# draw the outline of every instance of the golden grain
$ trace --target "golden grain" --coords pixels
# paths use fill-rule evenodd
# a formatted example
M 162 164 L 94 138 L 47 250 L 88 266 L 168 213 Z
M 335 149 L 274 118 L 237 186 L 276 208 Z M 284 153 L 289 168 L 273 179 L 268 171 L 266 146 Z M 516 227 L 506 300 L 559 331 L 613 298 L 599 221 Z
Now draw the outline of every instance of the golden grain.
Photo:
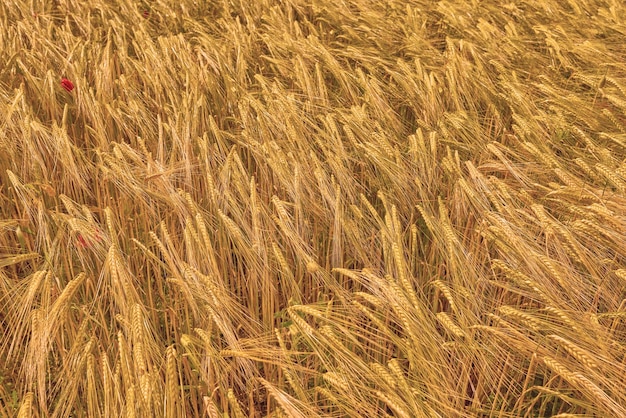
M 457 307 L 453 297 L 451 289 L 444 283 L 440 280 L 434 280 L 432 283 L 444 296 L 448 302 L 452 311 L 457 311 Z
M 453 321 L 447 313 L 443 312 L 439 312 L 436 316 L 439 321 L 444 327 L 444 328 L 454 336 L 458 338 L 462 338 L 466 337 L 465 332 L 457 325 Z
M 578 360 L 586 367 L 590 369 L 596 369 L 599 367 L 597 362 L 593 360 L 591 354 L 586 350 L 580 348 L 576 345 L 570 341 L 562 337 L 552 334 L 547 337 L 557 342 L 564 347 L 567 351 L 569 353 Z
M 499 2 L 307 1 L 139 2 L 96 0 L 88 2 L 3 2 L 0 23 L 0 307 L 0 416 L 231 416 L 235 417 L 392 416 L 626 416 L 623 347 L 625 263 L 626 83 L 623 71 L 623 1 Z
M 376 391 L 376 396 L 381 400 L 387 404 L 393 411 L 403 418 L 408 418 L 411 416 L 407 411 L 407 409 L 402 406 L 398 401 L 393 399 L 388 395 L 380 391 Z
M 28 418 L 32 416 L 32 407 L 34 396 L 34 392 L 27 392 L 22 400 L 17 416 L 19 418 Z

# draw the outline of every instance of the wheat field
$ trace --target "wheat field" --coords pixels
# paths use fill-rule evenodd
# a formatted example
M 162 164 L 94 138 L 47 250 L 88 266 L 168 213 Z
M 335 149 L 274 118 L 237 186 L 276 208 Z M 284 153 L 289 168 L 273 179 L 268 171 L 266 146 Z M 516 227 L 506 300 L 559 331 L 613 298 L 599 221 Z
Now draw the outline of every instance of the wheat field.
M 0 0 L 0 272 L 0 417 L 575 417 L 626 417 L 626 4 L 617 0 L 405 0 Z

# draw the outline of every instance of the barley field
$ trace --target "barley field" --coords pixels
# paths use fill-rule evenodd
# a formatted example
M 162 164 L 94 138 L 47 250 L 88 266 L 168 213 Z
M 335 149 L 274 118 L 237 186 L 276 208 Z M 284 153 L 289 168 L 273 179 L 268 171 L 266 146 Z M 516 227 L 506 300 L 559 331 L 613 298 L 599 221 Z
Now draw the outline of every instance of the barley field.
M 626 4 L 617 0 L 153 0 L 0 0 L 0 417 L 502 417 L 626 417 Z

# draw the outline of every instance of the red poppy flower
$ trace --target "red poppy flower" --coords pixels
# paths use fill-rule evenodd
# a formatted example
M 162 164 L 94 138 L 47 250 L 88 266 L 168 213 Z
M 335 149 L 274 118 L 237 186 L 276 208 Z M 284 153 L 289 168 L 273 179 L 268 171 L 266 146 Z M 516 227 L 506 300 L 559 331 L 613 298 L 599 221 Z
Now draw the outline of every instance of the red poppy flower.
M 70 92 L 74 89 L 74 85 L 71 81 L 66 78 L 62 78 L 61 82 L 61 86 L 67 91 Z
M 149 17 L 149 13 L 148 10 L 144 10 L 142 14 L 144 18 L 148 18 Z
M 94 231 L 94 232 L 84 235 L 80 233 L 77 234 L 77 238 L 78 244 L 81 248 L 91 248 L 94 244 L 102 242 L 102 237 L 99 231 Z
M 79 245 L 83 248 L 85 248 L 89 246 L 89 245 L 85 239 L 81 234 L 78 234 L 77 239 L 78 237 Z

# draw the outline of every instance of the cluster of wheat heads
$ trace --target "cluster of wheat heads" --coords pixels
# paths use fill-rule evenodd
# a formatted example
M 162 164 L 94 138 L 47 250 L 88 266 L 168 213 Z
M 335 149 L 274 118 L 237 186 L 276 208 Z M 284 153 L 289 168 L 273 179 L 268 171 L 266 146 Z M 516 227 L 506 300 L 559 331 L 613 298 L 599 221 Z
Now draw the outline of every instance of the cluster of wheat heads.
M 0 7 L 0 415 L 26 417 L 110 416 L 275 417 L 620 417 L 626 415 L 626 215 L 626 11 L 621 0 L 480 1 L 268 0 L 253 1 L 3 0 Z

